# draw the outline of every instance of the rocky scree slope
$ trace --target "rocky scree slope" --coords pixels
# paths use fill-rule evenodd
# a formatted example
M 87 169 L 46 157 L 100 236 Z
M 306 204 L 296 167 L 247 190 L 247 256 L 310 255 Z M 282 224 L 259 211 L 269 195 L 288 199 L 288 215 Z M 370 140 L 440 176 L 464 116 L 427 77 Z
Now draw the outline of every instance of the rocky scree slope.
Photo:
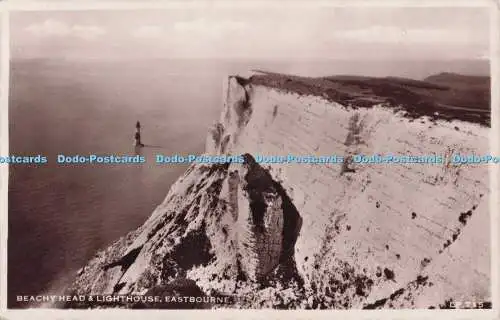
M 244 155 L 244 163 L 216 164 L 193 164 L 172 186 L 165 199 L 142 226 L 100 252 L 82 269 L 67 292 L 71 294 L 137 294 L 244 297 L 229 305 L 189 304 L 136 305 L 113 304 L 118 307 L 157 308 L 336 308 L 446 308 L 452 301 L 489 301 L 490 261 L 488 168 L 484 165 L 453 165 L 448 160 L 451 153 L 486 154 L 488 150 L 489 111 L 482 102 L 467 106 L 451 104 L 453 95 L 446 90 L 465 91 L 467 87 L 447 87 L 446 83 L 429 82 L 395 78 L 366 78 L 343 76 L 320 78 L 307 78 L 262 72 L 247 79 L 235 76 L 229 77 L 224 89 L 224 107 L 219 120 L 207 137 L 206 154 Z M 341 155 L 348 159 L 356 153 L 371 154 L 437 154 L 445 157 L 445 164 L 355 164 L 347 160 L 342 164 L 258 164 L 253 157 L 257 154 Z M 72 308 L 109 306 L 72 303 L 64 306 Z

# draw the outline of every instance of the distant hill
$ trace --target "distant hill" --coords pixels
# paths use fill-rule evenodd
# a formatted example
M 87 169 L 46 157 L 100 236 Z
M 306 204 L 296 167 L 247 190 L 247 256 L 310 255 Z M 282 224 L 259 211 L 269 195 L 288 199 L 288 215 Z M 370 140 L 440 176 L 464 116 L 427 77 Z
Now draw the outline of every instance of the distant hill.
M 301 94 L 316 95 L 352 107 L 370 107 L 376 104 L 384 104 L 392 107 L 405 109 L 409 117 L 419 117 L 424 115 L 447 120 L 456 119 L 490 125 L 490 77 L 461 75 L 452 73 L 441 73 L 427 77 L 424 81 L 397 77 L 384 77 L 380 78 L 345 75 L 340 75 L 325 77 L 305 77 L 262 71 L 249 78 L 251 82 Z
M 432 75 L 424 79 L 424 81 L 432 83 L 450 86 L 481 86 L 489 88 L 490 84 L 490 77 L 484 76 L 479 76 L 465 75 L 453 73 L 444 72 L 438 74 Z

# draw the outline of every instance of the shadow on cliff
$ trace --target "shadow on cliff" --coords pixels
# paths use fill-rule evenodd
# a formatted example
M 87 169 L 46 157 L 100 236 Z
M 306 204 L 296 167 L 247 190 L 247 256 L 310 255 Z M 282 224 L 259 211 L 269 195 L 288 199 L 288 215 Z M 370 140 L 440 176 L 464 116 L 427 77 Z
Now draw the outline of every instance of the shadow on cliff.
M 247 184 L 244 191 L 248 192 L 252 217 L 256 228 L 256 232 L 263 232 L 264 226 L 264 217 L 267 207 L 265 196 L 268 192 L 275 192 L 281 199 L 281 209 L 283 214 L 282 247 L 279 259 L 279 263 L 274 270 L 260 281 L 263 286 L 273 285 L 274 281 L 279 281 L 284 284 L 295 282 L 301 287 L 304 282 L 297 270 L 294 255 L 296 242 L 300 233 L 302 225 L 302 218 L 296 207 L 284 188 L 278 181 L 274 180 L 269 171 L 259 165 L 249 153 L 243 155 L 244 163 L 248 168 L 248 172 L 245 178 Z

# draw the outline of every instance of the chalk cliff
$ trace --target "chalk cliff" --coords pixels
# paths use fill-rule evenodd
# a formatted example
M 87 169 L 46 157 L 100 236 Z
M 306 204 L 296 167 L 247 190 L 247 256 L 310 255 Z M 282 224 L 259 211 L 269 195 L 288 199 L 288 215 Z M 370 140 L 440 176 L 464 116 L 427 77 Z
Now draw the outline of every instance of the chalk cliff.
M 205 308 L 215 307 L 272 308 L 444 308 L 452 302 L 471 301 L 490 302 L 489 178 L 487 165 L 453 165 L 449 160 L 452 153 L 487 155 L 489 148 L 489 104 L 461 105 L 448 99 L 464 92 L 464 88 L 449 87 L 436 76 L 424 82 L 394 78 L 333 77 L 313 79 L 267 73 L 255 75 L 248 79 L 230 76 L 225 86 L 221 117 L 207 136 L 206 155 L 243 155 L 244 163 L 212 164 L 193 164 L 172 186 L 165 199 L 142 226 L 99 253 L 81 270 L 68 292 L 75 294 L 147 294 L 243 297 L 228 305 L 192 304 L 117 304 L 124 307 Z M 358 164 L 348 160 L 355 154 L 384 154 L 443 155 L 444 164 Z M 255 162 L 255 154 L 276 155 L 340 155 L 346 160 L 339 164 L 264 164 Z M 86 307 L 90 305 L 72 303 L 64 307 Z

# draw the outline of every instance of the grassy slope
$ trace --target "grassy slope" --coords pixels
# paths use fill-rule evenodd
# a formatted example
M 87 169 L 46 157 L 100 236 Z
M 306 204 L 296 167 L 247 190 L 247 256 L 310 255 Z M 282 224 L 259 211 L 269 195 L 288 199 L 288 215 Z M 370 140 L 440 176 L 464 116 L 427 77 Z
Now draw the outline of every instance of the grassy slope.
M 398 110 L 403 109 L 408 117 L 413 118 L 424 116 L 429 116 L 435 119 L 451 120 L 455 119 L 477 123 L 488 126 L 490 125 L 490 77 L 470 76 L 448 73 L 443 73 L 428 77 L 423 81 L 392 77 L 378 78 L 341 75 L 337 76 L 311 78 L 259 71 L 259 74 L 253 75 L 249 80 L 250 82 L 300 94 L 316 95 L 352 107 L 370 107 L 376 104 L 383 103 Z

